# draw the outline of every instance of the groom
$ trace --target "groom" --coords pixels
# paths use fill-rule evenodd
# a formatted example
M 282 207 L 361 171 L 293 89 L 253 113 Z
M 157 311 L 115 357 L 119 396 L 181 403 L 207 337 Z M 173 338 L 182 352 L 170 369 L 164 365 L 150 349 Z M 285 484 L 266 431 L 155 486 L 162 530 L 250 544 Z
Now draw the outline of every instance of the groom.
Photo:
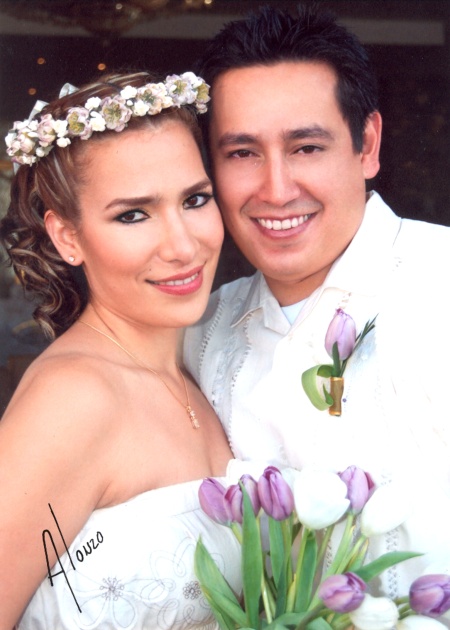
M 427 554 L 388 573 L 383 586 L 388 595 L 404 594 L 413 577 L 438 560 L 450 569 L 450 414 L 447 396 L 450 353 L 448 271 L 450 267 L 450 228 L 399 219 L 376 192 L 366 192 L 366 182 L 378 173 L 382 122 L 378 107 L 376 82 L 365 50 L 356 38 L 328 16 L 300 6 L 297 17 L 269 7 L 256 16 L 228 24 L 206 50 L 199 72 L 212 87 L 208 140 L 217 197 L 227 227 L 239 248 L 258 272 L 222 287 L 213 295 L 203 320 L 186 334 L 185 362 L 223 422 L 236 458 L 261 459 L 279 466 L 318 466 L 339 471 L 354 463 L 369 472 L 377 484 L 403 483 L 414 491 L 415 506 L 406 524 L 378 540 L 374 553 L 407 548 Z M 340 417 L 314 407 L 303 389 L 301 375 L 312 366 L 332 363 L 325 348 L 326 331 L 337 310 L 353 318 L 358 333 L 376 316 L 375 327 L 347 361 Z

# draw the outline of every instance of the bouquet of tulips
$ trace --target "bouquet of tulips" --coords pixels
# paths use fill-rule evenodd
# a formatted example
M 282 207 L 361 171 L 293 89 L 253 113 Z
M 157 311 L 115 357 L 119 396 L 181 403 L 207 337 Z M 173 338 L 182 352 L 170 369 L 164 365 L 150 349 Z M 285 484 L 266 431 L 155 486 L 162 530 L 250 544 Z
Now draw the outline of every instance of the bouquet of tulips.
M 404 495 L 394 484 L 375 488 L 370 475 L 353 465 L 340 473 L 304 469 L 302 472 L 287 468 L 283 473 L 269 465 L 257 482 L 250 474 L 242 475 L 239 483 L 226 488 L 214 479 L 208 478 L 201 483 L 199 494 L 202 509 L 215 521 L 231 528 L 242 547 L 243 595 L 233 592 L 202 542 L 198 541 L 195 554 L 195 570 L 204 594 L 222 630 L 249 629 L 346 630 L 350 628 L 361 630 L 438 630 L 446 627 L 435 618 L 450 609 L 450 575 L 423 575 L 411 585 L 409 596 L 395 601 L 385 597 L 373 597 L 366 592 L 368 583 L 386 569 L 420 554 L 405 552 L 388 553 L 365 565 L 365 559 L 370 536 L 388 531 L 399 525 L 406 517 Z M 326 552 L 335 524 L 341 521 L 346 522 L 332 561 L 325 562 Z

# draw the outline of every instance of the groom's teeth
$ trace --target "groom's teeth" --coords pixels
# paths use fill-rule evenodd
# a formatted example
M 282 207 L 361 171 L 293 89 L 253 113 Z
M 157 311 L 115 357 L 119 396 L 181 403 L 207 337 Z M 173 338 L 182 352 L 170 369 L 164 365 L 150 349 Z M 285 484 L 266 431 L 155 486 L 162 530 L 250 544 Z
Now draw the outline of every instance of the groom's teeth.
M 262 219 L 257 219 L 260 225 L 267 229 L 276 231 L 287 230 L 297 227 L 302 224 L 309 219 L 311 215 L 310 214 L 304 215 L 290 219 L 285 219 L 282 221 L 278 220 Z

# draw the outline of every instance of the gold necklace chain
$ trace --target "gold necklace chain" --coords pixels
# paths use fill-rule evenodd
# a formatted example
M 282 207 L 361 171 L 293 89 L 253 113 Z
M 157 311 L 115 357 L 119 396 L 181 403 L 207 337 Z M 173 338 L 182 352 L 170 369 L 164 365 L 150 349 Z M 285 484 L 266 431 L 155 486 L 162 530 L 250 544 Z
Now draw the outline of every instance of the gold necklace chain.
M 159 378 L 171 394 L 185 409 L 191 422 L 193 428 L 196 429 L 201 428 L 195 413 L 191 406 L 186 381 L 182 372 L 177 363 L 176 364 L 177 369 L 182 379 L 186 396 L 186 404 L 176 396 L 172 390 L 160 374 L 155 370 L 147 365 L 123 346 L 113 337 L 89 323 L 83 320 L 79 319 L 78 322 L 82 323 L 108 339 L 120 348 L 124 352 L 138 365 L 146 369 Z

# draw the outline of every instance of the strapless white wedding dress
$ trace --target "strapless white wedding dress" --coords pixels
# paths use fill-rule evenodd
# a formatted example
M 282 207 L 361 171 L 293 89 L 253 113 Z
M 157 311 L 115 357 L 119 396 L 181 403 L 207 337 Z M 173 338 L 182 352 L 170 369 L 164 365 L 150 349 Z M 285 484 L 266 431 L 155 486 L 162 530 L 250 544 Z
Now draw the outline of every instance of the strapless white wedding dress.
M 199 536 L 236 593 L 241 590 L 240 565 L 240 548 L 229 528 L 215 523 L 201 510 L 198 498 L 199 480 L 149 491 L 139 495 L 122 504 L 94 511 L 61 560 L 66 576 L 62 572 L 58 562 L 52 570 L 53 587 L 48 577 L 44 580 L 30 602 L 17 626 L 19 630 L 145 630 L 194 629 L 211 630 L 219 628 L 201 591 L 194 570 L 194 552 Z M 223 478 L 224 485 L 231 483 L 230 479 Z M 44 550 L 42 560 L 45 565 Z

